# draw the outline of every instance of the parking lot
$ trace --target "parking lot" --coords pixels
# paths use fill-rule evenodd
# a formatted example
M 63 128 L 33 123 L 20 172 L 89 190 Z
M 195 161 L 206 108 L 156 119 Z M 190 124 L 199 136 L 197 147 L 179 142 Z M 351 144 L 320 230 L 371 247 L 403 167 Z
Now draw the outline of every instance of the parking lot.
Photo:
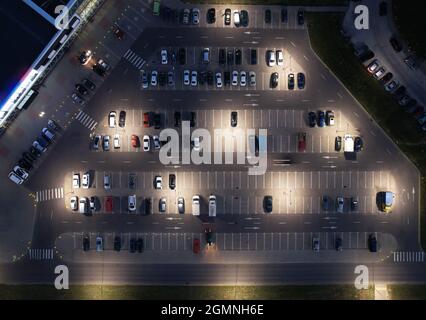
M 102 236 L 104 244 L 104 250 L 111 251 L 114 249 L 114 239 L 118 236 L 121 240 L 121 251 L 128 251 L 129 247 L 130 239 L 143 239 L 144 245 L 144 251 L 193 251 L 193 239 L 199 239 L 201 243 L 201 247 L 205 249 L 212 249 L 224 251 L 301 251 L 305 250 L 312 251 L 312 246 L 313 238 L 318 238 L 320 243 L 320 250 L 335 250 L 336 238 L 342 239 L 342 250 L 346 250 L 367 249 L 369 233 L 365 232 L 330 232 L 306 233 L 214 233 L 213 238 L 214 245 L 211 248 L 206 245 L 204 233 L 172 233 L 105 233 L 101 235 L 96 233 L 76 233 L 64 235 L 63 238 L 72 236 L 73 240 L 74 250 L 82 250 L 83 246 L 83 237 L 88 234 L 90 241 L 90 246 L 91 250 L 95 250 L 96 246 L 96 237 Z M 380 243 L 382 234 L 380 233 L 373 233 Z
M 69 207 L 70 197 L 76 195 L 80 197 L 90 197 L 95 196 L 97 205 L 94 214 L 105 213 L 105 202 L 108 197 L 112 197 L 113 204 L 110 213 L 129 213 L 127 201 L 127 197 L 132 194 L 137 195 L 137 210 L 129 214 L 147 214 L 145 204 L 147 198 L 151 200 L 153 214 L 160 213 L 158 203 L 161 198 L 165 198 L 167 205 L 166 213 L 177 214 L 177 197 L 184 197 L 186 204 L 186 214 L 191 214 L 192 197 L 198 193 L 201 197 L 201 214 L 208 215 L 208 206 L 207 199 L 210 194 L 216 194 L 217 200 L 218 214 L 264 214 L 263 199 L 264 195 L 272 195 L 274 199 L 274 205 L 273 214 L 336 214 L 336 199 L 339 195 L 344 197 L 344 214 L 379 214 L 376 203 L 376 190 L 390 190 L 395 187 L 394 178 L 390 172 L 384 171 L 354 171 L 346 172 L 342 171 L 292 172 L 271 171 L 263 176 L 248 176 L 245 172 L 207 171 L 197 171 L 183 172 L 179 171 L 159 172 L 92 172 L 93 181 L 89 189 L 71 189 L 71 174 L 67 174 L 66 206 Z M 163 190 L 154 190 L 154 180 L 156 176 L 163 176 Z M 111 189 L 105 191 L 102 184 L 105 173 L 111 176 Z M 171 190 L 168 185 L 168 178 L 171 173 L 176 174 L 176 190 Z M 358 199 L 358 207 L 354 210 L 350 208 L 350 200 L 353 196 Z M 323 196 L 327 196 L 330 202 L 328 208 L 324 208 L 323 201 Z M 130 187 L 129 183 L 130 176 L 134 177 L 134 186 Z

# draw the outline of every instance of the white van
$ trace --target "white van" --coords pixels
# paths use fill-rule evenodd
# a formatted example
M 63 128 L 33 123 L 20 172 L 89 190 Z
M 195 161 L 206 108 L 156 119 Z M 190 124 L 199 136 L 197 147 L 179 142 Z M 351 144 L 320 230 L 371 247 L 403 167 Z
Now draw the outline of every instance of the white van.
M 14 172 L 10 172 L 9 175 L 9 179 L 15 183 L 19 185 L 20 185 L 25 181 L 15 173 Z
M 217 209 L 216 200 L 216 196 L 214 195 L 210 195 L 209 200 L 209 216 L 212 217 L 216 217 L 216 207 Z
M 192 199 L 192 212 L 194 216 L 199 216 L 200 214 L 200 196 L 198 195 L 194 195 Z
M 79 202 L 79 211 L 82 215 L 83 214 L 87 213 L 88 209 L 87 211 L 87 205 L 88 199 L 84 197 L 82 197 Z

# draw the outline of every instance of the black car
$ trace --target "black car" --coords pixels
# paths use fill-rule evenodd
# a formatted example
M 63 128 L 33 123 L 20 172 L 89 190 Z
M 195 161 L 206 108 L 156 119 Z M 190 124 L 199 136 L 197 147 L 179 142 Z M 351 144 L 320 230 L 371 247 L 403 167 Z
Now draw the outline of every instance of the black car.
M 208 8 L 207 15 L 207 21 L 210 25 L 211 24 L 216 22 L 216 13 L 215 8 L 210 8 L 209 10 Z
M 85 251 L 89 251 L 90 249 L 90 241 L 89 236 L 85 235 L 87 236 L 84 236 L 83 241 L 83 250 Z
M 145 205 L 145 213 L 146 215 L 150 215 L 152 212 L 152 203 L 150 198 L 146 198 L 144 203 Z
M 341 251 L 343 250 L 342 245 L 342 238 L 338 237 L 337 239 L 336 237 L 335 247 L 336 251 Z
M 185 65 L 186 61 L 186 49 L 184 48 L 179 48 L 178 52 L 178 56 L 179 64 L 181 65 Z
M 263 201 L 264 211 L 267 213 L 271 213 L 273 209 L 273 200 L 272 196 L 265 196 Z
M 234 52 L 233 50 L 229 50 L 227 54 L 227 64 L 229 65 L 233 65 L 234 63 Z
M 402 51 L 402 47 L 396 38 L 392 37 L 391 39 L 390 37 L 390 43 L 392 47 L 396 52 L 400 52 Z
M 384 85 L 385 84 L 392 80 L 393 76 L 394 75 L 390 72 L 386 73 L 379 81 L 380 83 Z
M 222 65 L 226 63 L 226 54 L 225 49 L 220 49 L 219 52 L 219 64 L 223 64 Z
M 278 86 L 279 74 L 276 72 L 275 72 L 271 74 L 270 83 L 270 87 L 272 88 L 276 88 Z
M 287 23 L 288 21 L 288 12 L 287 8 L 283 8 L 281 11 L 281 22 L 283 23 Z
M 207 74 L 207 83 L 209 86 L 213 86 L 214 84 L 214 78 L 213 73 L 212 71 L 208 71 Z
M 224 21 L 225 25 L 230 25 L 231 23 L 231 9 L 227 8 L 226 10 L 225 8 Z
M 30 162 L 32 162 L 36 160 L 37 158 L 37 156 L 32 154 L 29 152 L 23 152 L 22 155 L 23 158 Z
M 121 111 L 119 115 L 119 126 L 121 127 L 125 127 L 126 117 L 126 113 L 125 111 Z
M 341 136 L 337 136 L 335 139 L 335 150 L 336 152 L 340 152 L 342 147 L 342 138 Z
M 316 126 L 317 120 L 316 113 L 311 111 L 312 112 L 309 112 L 308 116 L 309 122 L 309 126 L 313 128 L 314 127 Z
M 354 141 L 354 148 L 355 152 L 358 152 L 363 150 L 363 142 L 361 138 L 360 137 L 356 137 Z
M 157 113 L 155 113 L 154 118 L 154 128 L 156 129 L 160 129 L 161 127 L 161 114 Z
M 29 171 L 33 168 L 32 164 L 30 162 L 23 158 L 21 158 L 18 163 L 20 167 L 21 167 L 26 170 Z
M 354 197 L 352 197 L 351 200 L 351 210 L 353 211 L 357 211 L 358 207 L 358 199 Z
M 250 53 L 251 63 L 252 65 L 256 65 L 257 63 L 257 50 L 255 49 L 251 49 Z
M 376 237 L 372 234 L 370 236 L 369 234 L 368 243 L 369 251 L 372 252 L 377 252 L 377 248 L 378 246 Z
M 200 85 L 204 85 L 206 83 L 207 75 L 206 71 L 201 71 L 198 75 L 198 81 Z
M 86 78 L 84 80 L 83 78 L 82 84 L 86 87 L 93 91 L 96 90 L 96 86 L 93 82 Z
M 379 5 L 379 15 L 382 16 L 386 16 L 387 14 L 388 9 L 387 7 L 387 3 L 384 1 L 382 1 Z
M 264 18 L 265 23 L 270 24 L 271 22 L 272 17 L 271 16 L 271 11 L 270 9 L 266 9 L 265 11 Z
M 174 114 L 174 126 L 176 127 L 180 127 L 181 123 L 181 112 L 177 111 L 175 111 Z
M 240 49 L 236 49 L 235 52 L 235 64 L 237 65 L 241 65 L 242 61 L 242 51 Z
M 403 96 L 404 95 L 405 95 L 407 90 L 405 86 L 401 86 L 396 90 L 395 90 L 393 94 L 398 98 Z
M 305 75 L 302 73 L 298 73 L 297 76 L 297 81 L 298 87 L 300 90 L 305 88 Z
M 116 251 L 120 251 L 121 249 L 121 238 L 118 236 L 117 235 L 114 239 L 114 250 Z
M 297 14 L 297 20 L 299 25 L 303 25 L 304 23 L 304 12 L 303 10 L 299 10 Z
M 137 242 L 136 243 L 137 251 L 140 253 L 142 253 L 144 249 L 144 242 L 142 238 L 138 238 Z
M 247 11 L 245 10 L 241 10 L 240 14 L 241 26 L 246 27 L 248 26 L 249 22 L 249 16 Z
M 236 111 L 232 111 L 234 112 L 231 112 L 231 127 L 236 127 L 238 123 L 238 113 Z
M 129 179 L 128 184 L 130 189 L 135 189 L 136 183 L 136 175 L 134 174 L 129 174 Z
M 231 81 L 231 73 L 229 71 L 225 71 L 224 74 L 224 80 L 225 86 L 229 86 Z
M 137 246 L 136 239 L 132 238 L 130 240 L 129 246 L 129 250 L 131 253 L 135 253 L 137 248 Z
M 87 95 L 88 94 L 88 90 L 81 84 L 76 84 L 75 88 L 79 94 L 83 95 Z
M 360 55 L 359 55 L 358 59 L 363 63 L 374 58 L 375 56 L 374 52 L 370 50 L 368 50 L 366 51 Z
M 195 127 L 196 125 L 196 114 L 195 112 L 191 112 L 190 115 L 190 127 Z
M 100 76 L 104 77 L 106 73 L 106 70 L 101 66 L 97 64 L 95 64 L 92 68 L 94 72 Z
M 176 175 L 174 174 L 170 174 L 169 177 L 169 187 L 172 191 L 173 190 L 176 188 Z
M 40 157 L 41 156 L 41 152 L 33 146 L 31 146 L 29 150 L 29 153 L 32 153 L 30 154 L 36 157 Z
M 213 243 L 213 237 L 212 230 L 210 228 L 206 228 L 205 230 L 206 238 L 206 242 L 210 247 Z
M 290 90 L 294 90 L 295 84 L 294 74 L 289 74 L 288 77 L 288 89 Z

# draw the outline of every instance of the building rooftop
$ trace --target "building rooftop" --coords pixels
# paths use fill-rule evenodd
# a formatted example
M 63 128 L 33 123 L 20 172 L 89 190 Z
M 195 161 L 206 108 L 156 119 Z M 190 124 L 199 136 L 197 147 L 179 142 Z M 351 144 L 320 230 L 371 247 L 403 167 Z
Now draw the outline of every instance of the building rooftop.
M 3 45 L 0 54 L 1 63 L 0 82 L 0 106 L 4 101 L 13 90 L 35 61 L 52 39 L 58 30 L 47 20 L 23 1 L 0 1 L 0 40 Z M 37 2 L 50 3 L 52 1 L 39 1 Z

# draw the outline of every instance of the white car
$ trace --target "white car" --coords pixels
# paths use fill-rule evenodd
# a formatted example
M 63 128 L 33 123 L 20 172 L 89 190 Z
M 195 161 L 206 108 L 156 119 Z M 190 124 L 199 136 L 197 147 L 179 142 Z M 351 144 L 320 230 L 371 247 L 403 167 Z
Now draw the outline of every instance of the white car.
M 210 195 L 209 200 L 209 216 L 212 217 L 216 217 L 216 196 L 214 195 Z
M 247 83 L 247 75 L 245 71 L 241 71 L 240 74 L 240 86 L 245 87 Z
M 155 178 L 154 185 L 155 189 L 160 190 L 162 189 L 162 177 L 160 176 L 156 176 Z
M 232 76 L 232 84 L 233 86 L 237 86 L 238 84 L 238 71 L 233 71 Z
M 157 82 L 158 72 L 156 71 L 152 71 L 151 74 L 151 86 L 157 86 Z
M 255 72 L 251 71 L 249 74 L 250 84 L 251 87 L 256 86 L 256 76 Z
M 76 189 L 80 188 L 80 176 L 77 172 L 76 174 L 73 174 L 73 188 Z
M 196 8 L 193 8 L 192 11 L 192 24 L 196 25 L 199 24 L 200 10 Z
M 374 73 L 379 67 L 379 65 L 377 61 L 373 61 L 373 62 L 369 64 L 367 68 L 370 73 Z
M 78 197 L 76 196 L 72 196 L 70 200 L 70 204 L 71 210 L 76 211 L 78 210 Z
M 164 65 L 168 64 L 168 54 L 166 49 L 162 49 L 161 52 L 161 63 Z
M 216 84 L 217 88 L 221 88 L 223 85 L 222 79 L 222 75 L 219 71 L 217 74 L 216 72 Z
M 157 150 L 161 148 L 159 137 L 160 136 L 155 135 L 154 137 L 153 135 L 154 148 Z
M 85 173 L 84 175 L 83 173 L 82 180 L 82 185 L 83 189 L 88 189 L 90 185 L 90 177 L 89 173 Z
M 104 189 L 106 190 L 110 190 L 111 188 L 111 178 L 109 173 L 105 173 L 104 176 Z
M 340 196 L 338 197 L 337 198 L 336 204 L 337 208 L 337 212 L 339 213 L 343 213 L 344 209 L 344 201 L 343 197 Z
M 111 111 L 109 114 L 109 127 L 111 128 L 115 128 L 116 126 L 116 117 L 117 115 L 115 111 Z
M 98 65 L 100 65 L 104 70 L 108 71 L 110 70 L 110 66 L 105 60 L 101 59 L 99 60 L 98 61 Z
M 198 83 L 197 76 L 198 75 L 197 71 L 192 71 L 191 78 L 191 86 L 197 86 Z
M 43 128 L 42 132 L 44 137 L 46 137 L 50 142 L 54 140 L 55 136 L 56 135 L 49 130 L 50 129 L 44 128 Z
M 276 52 L 277 60 L 277 64 L 278 66 L 282 66 L 284 63 L 283 53 L 282 50 L 277 50 Z
M 190 85 L 190 71 L 188 70 L 184 70 L 183 77 L 184 86 L 185 85 Z
M 267 53 L 267 58 L 268 66 L 271 67 L 275 66 L 276 62 L 276 56 L 274 51 L 270 50 L 268 50 Z
M 385 69 L 383 67 L 379 69 L 374 73 L 374 77 L 377 79 L 381 78 L 385 73 Z
M 22 179 L 25 180 L 27 179 L 29 175 L 27 171 L 19 166 L 15 166 L 13 171 L 15 171 L 13 172 L 17 175 Z
M 79 212 L 82 214 L 86 214 L 88 212 L 88 208 L 87 203 L 88 205 L 88 199 L 84 197 L 82 197 L 81 199 L 80 197 L 79 206 Z
M 144 135 L 143 140 L 143 148 L 145 152 L 151 151 L 150 150 L 150 137 L 148 135 Z
M 237 27 L 241 26 L 240 25 L 240 12 L 238 10 L 234 10 L 233 16 L 234 18 L 234 25 Z
M 115 149 L 119 149 L 121 146 L 120 142 L 120 138 L 119 134 L 115 134 L 114 137 L 114 147 Z
M 24 181 L 23 179 L 19 177 L 16 173 L 12 172 L 10 172 L 8 176 L 11 181 L 18 185 L 21 185 Z
M 130 195 L 132 196 L 128 196 L 128 207 L 129 211 L 134 212 L 132 211 L 136 211 L 136 195 Z

